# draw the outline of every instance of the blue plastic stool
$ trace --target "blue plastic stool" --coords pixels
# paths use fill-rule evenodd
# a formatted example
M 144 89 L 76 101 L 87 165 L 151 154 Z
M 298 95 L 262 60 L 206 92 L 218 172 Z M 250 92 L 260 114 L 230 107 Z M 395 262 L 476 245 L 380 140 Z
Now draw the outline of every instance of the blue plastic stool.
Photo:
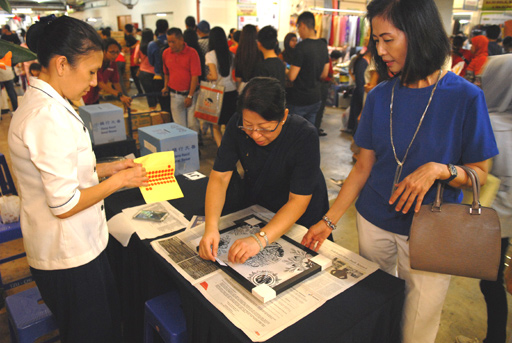
M 6 307 L 8 315 L 11 340 L 12 343 L 33 343 L 36 339 L 52 332 L 58 329 L 55 319 L 49 309 L 44 303 L 40 303 L 42 299 L 38 288 L 34 287 L 27 290 L 7 297 L 6 300 Z M 56 336 L 44 342 L 56 342 L 60 337 Z
M 172 291 L 149 300 L 145 304 L 144 343 L 153 343 L 155 330 L 156 330 L 165 343 L 177 343 L 186 342 L 187 338 L 186 327 L 186 323 L 181 305 L 181 300 L 178 291 Z

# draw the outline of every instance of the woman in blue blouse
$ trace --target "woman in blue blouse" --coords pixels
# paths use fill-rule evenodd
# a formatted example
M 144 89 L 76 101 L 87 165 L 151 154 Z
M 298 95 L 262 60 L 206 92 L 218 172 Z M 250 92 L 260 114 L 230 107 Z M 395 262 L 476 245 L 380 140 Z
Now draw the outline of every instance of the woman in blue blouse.
M 379 264 L 382 270 L 406 280 L 406 293 L 402 321 L 403 343 L 435 342 L 442 308 L 450 280 L 449 276 L 410 269 L 408 235 L 414 213 L 419 211 L 421 204 L 433 202 L 437 182 L 447 183 L 443 197 L 445 202 L 459 202 L 462 187 L 470 186 L 469 176 L 458 166 L 463 165 L 473 168 L 478 174 L 481 182 L 485 183 L 488 170 L 487 160 L 498 153 L 482 91 L 454 74 L 441 69 L 450 53 L 450 44 L 433 0 L 373 0 L 368 6 L 368 18 L 371 23 L 371 38 L 370 45 L 380 76 L 388 80 L 380 84 L 369 93 L 355 139 L 361 150 L 360 157 L 345 182 L 334 204 L 321 221 L 311 227 L 301 243 L 316 250 L 332 231 L 329 222 L 337 222 L 356 198 L 357 218 L 360 255 Z

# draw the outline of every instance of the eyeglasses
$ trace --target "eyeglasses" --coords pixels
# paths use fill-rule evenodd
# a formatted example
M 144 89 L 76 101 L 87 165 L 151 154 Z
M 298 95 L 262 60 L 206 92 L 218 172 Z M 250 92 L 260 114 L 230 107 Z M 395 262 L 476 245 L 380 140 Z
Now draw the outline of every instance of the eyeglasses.
M 116 51 L 108 51 L 106 52 L 112 55 L 116 55 L 120 54 L 120 51 L 118 50 L 114 50 Z
M 262 134 L 268 134 L 273 132 L 276 131 L 279 125 L 279 124 L 283 123 L 284 125 L 285 120 L 282 121 L 277 123 L 276 127 L 274 129 L 256 128 L 257 129 L 253 128 L 245 127 L 241 125 L 238 125 L 238 127 L 240 129 L 249 133 L 256 132 Z M 238 124 L 242 121 L 242 116 L 240 116 Z

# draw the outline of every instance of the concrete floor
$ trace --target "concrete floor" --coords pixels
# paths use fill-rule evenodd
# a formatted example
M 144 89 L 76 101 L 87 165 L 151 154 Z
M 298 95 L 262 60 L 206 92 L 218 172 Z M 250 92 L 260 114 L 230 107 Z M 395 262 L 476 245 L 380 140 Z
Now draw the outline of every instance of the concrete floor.
M 478 280 L 460 277 L 453 277 L 443 310 L 441 323 L 436 343 L 447 343 L 454 342 L 457 335 L 465 335 L 469 337 L 477 337 L 481 340 L 485 337 L 486 329 L 486 311 L 484 299 L 479 289 Z M 329 199 L 335 199 L 340 188 L 329 179 L 345 179 L 352 168 L 351 136 L 339 131 L 341 123 L 341 110 L 327 107 L 322 126 L 328 135 L 320 138 L 321 159 L 321 166 L 328 187 Z M 335 242 L 353 251 L 358 252 L 357 232 L 355 225 L 355 209 L 352 205 L 338 224 L 338 229 L 334 234 Z M 201 150 L 201 172 L 208 175 L 212 167 L 216 152 L 216 148 L 210 133 L 204 139 L 205 146 Z M 0 122 L 0 152 L 7 156 L 8 163 L 11 164 L 6 140 L 11 114 L 6 114 Z M 24 273 L 27 269 L 26 262 L 20 260 L 5 270 L 3 266 L 1 270 L 4 279 L 13 277 L 18 273 Z M 0 343 L 8 343 L 9 339 L 5 309 L 1 309 L 0 314 Z M 509 313 L 507 331 L 509 341 L 512 335 L 512 296 L 508 293 Z M 23 244 L 19 241 L 11 243 L 8 247 L 0 246 L 0 254 L 7 253 L 7 249 L 21 249 Z M 147 104 L 140 99 L 136 99 L 133 106 L 143 111 Z M 14 288 L 14 292 L 20 291 Z

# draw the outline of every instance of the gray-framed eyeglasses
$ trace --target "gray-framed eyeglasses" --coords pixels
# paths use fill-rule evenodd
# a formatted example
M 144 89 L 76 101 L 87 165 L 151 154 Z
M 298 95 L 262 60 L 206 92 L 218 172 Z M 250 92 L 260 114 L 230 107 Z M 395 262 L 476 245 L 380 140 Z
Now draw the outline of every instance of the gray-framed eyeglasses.
M 256 132 L 262 134 L 266 134 L 271 133 L 277 130 L 279 124 L 284 123 L 285 120 L 282 121 L 277 123 L 276 127 L 274 129 L 256 128 L 250 128 L 239 125 L 238 126 L 238 128 L 244 131 L 252 132 Z M 242 121 L 242 116 L 240 116 L 238 124 Z

